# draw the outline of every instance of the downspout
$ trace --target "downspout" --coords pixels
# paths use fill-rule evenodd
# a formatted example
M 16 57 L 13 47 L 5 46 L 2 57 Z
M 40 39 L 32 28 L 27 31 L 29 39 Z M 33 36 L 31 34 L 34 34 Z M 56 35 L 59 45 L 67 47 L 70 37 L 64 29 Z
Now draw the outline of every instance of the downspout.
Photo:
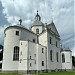
M 48 50 L 49 52 L 48 47 L 48 31 L 47 34 L 47 71 L 48 69 Z
M 47 71 L 47 46 L 46 48 L 46 73 Z
M 27 56 L 27 75 L 29 72 L 29 39 L 28 41 L 28 45 Z
M 39 39 L 37 34 L 37 42 L 39 45 Z

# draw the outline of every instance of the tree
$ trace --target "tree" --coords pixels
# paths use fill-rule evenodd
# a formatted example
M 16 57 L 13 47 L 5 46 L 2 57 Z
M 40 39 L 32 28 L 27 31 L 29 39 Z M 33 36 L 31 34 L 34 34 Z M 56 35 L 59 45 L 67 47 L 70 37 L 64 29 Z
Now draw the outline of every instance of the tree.
M 0 45 L 0 49 L 2 49 L 2 51 L 0 51 L 0 62 L 2 60 L 3 56 L 3 47 L 4 46 Z
M 72 58 L 72 64 L 75 68 L 75 57 L 73 55 Z
M 3 49 L 3 47 L 4 46 L 0 45 L 0 49 Z

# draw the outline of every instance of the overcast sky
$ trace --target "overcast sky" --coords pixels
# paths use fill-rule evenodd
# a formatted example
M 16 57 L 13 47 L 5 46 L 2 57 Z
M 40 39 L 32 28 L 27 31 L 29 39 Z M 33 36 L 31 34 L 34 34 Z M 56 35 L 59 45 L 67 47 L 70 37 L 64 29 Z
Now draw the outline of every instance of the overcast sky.
M 18 24 L 18 21 L 20 17 L 22 18 L 23 22 L 22 24 L 26 27 L 29 28 L 34 20 L 34 16 L 36 15 L 37 8 L 38 10 L 42 20 L 40 20 L 44 23 L 49 23 L 47 24 L 51 23 L 53 17 L 53 20 L 58 31 L 61 37 L 61 40 L 63 47 L 69 48 L 73 51 L 73 55 L 75 53 L 74 48 L 75 50 L 74 41 L 75 43 L 74 34 L 75 34 L 74 27 L 75 29 L 74 24 L 74 9 L 75 11 L 74 7 L 75 7 L 74 3 L 75 1 L 73 0 L 0 0 L 0 44 L 3 44 L 3 41 L 4 37 L 3 39 L 4 34 L 3 33 L 5 28 L 10 25 Z

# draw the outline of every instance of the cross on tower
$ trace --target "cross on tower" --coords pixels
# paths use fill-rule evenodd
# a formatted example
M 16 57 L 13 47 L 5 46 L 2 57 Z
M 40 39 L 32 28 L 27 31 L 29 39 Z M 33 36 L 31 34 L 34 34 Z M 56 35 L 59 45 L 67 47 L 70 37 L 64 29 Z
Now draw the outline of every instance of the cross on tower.
M 19 20 L 20 26 L 22 22 L 22 19 Z

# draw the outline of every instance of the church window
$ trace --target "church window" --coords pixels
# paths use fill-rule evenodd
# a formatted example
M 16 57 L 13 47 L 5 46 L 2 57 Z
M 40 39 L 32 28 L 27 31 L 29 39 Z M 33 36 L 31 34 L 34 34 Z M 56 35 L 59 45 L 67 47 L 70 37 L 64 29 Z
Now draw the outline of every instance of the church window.
M 62 63 L 65 63 L 65 56 L 66 55 L 62 54 Z
M 14 48 L 13 60 L 16 61 L 20 60 L 19 59 L 19 48 L 20 47 L 16 46 Z
M 30 58 L 31 60 L 31 55 Z
M 58 53 L 57 51 L 56 55 L 57 63 L 58 61 Z
M 57 46 L 57 40 L 56 42 L 56 48 Z
M 35 42 L 35 39 L 33 39 L 33 42 Z
M 30 68 L 32 66 L 31 62 L 30 64 Z
M 42 48 L 42 53 L 44 53 L 44 48 Z
M 50 36 L 50 45 L 52 42 L 52 38 Z
M 52 62 L 52 50 L 50 50 L 50 59 Z
M 44 61 L 42 61 L 42 66 L 44 66 Z
M 16 35 L 20 36 L 19 35 L 19 31 L 16 31 Z
M 39 34 L 39 29 L 37 27 L 36 32 L 36 34 Z

